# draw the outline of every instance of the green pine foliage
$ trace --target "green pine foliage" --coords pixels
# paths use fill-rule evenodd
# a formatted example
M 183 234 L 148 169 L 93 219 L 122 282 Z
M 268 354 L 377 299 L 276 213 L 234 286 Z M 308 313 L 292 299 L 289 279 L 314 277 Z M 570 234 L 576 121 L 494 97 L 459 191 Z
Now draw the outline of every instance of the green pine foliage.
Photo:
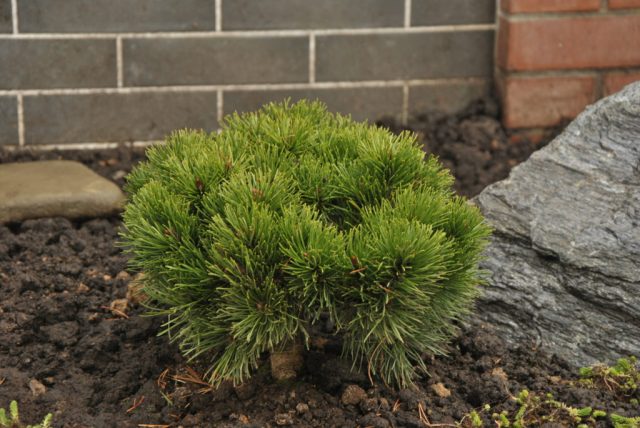
M 294 343 L 308 343 L 310 327 L 323 313 L 329 315 L 344 338 L 344 353 L 389 384 L 410 385 L 417 369 L 426 369 L 421 354 L 426 351 L 439 354 L 454 330 L 452 322 L 468 312 L 479 282 L 478 260 L 490 232 L 478 210 L 451 192 L 452 177 L 432 155 L 426 158 L 412 134 L 395 135 L 386 130 L 328 113 L 322 103 L 305 101 L 294 104 L 269 104 L 257 113 L 230 116 L 219 134 L 178 130 L 165 143 L 147 150 L 148 158 L 129 175 L 127 188 L 130 198 L 124 216 L 124 243 L 132 254 L 132 267 L 145 273 L 143 291 L 149 296 L 154 314 L 169 316 L 165 329 L 189 357 L 211 357 L 211 382 L 246 380 L 265 353 L 281 350 Z

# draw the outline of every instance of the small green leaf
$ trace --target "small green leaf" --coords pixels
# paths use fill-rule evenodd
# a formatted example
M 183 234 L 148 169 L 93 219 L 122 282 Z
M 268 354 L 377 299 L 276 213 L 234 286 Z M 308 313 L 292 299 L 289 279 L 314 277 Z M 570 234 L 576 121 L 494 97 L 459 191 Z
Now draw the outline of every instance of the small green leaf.
M 18 405 L 17 401 L 13 400 L 10 404 L 10 413 L 12 421 L 15 425 L 19 424 L 19 416 Z
M 592 414 L 592 417 L 594 418 L 598 418 L 605 417 L 607 413 L 601 410 L 594 410 Z
M 528 407 L 527 404 L 522 404 L 515 416 L 515 418 L 514 416 L 515 421 L 521 421 Z
M 593 374 L 593 368 L 591 367 L 583 367 L 579 369 L 579 373 L 581 377 L 586 378 L 591 377 Z
M 523 390 L 518 394 L 517 401 L 520 404 L 524 404 L 529 396 L 529 391 L 525 389 L 526 390 Z
M 610 418 L 613 424 L 614 428 L 640 428 L 640 417 L 633 417 L 635 418 L 626 417 L 615 414 L 610 414 Z
M 474 409 L 470 414 L 470 417 L 472 424 L 473 427 L 479 428 L 483 427 L 483 423 L 482 420 L 479 415 Z
M 577 410 L 577 416 L 582 417 L 587 417 L 591 415 L 593 409 L 590 407 L 585 407 Z
M 46 415 L 42 423 L 41 424 L 41 428 L 50 428 L 52 420 L 53 415 L 50 413 Z
M 8 418 L 6 414 L 6 412 L 4 408 L 0 408 L 0 426 L 5 427 L 9 427 L 11 422 Z
M 499 416 L 500 422 L 501 423 L 500 427 L 503 428 L 509 428 L 510 426 L 510 422 L 507 416 L 506 412 L 503 411 Z

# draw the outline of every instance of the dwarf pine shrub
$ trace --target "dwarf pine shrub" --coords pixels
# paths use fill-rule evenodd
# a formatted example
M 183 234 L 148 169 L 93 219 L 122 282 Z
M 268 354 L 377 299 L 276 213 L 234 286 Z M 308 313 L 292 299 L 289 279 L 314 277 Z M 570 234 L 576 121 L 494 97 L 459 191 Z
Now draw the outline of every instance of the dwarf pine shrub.
M 295 344 L 308 344 L 310 326 L 327 313 L 344 339 L 344 354 L 390 384 L 410 385 L 416 369 L 425 369 L 422 352 L 442 353 L 444 344 L 454 331 L 452 321 L 467 313 L 479 280 L 477 263 L 490 231 L 478 210 L 451 192 L 452 177 L 432 155 L 426 158 L 411 133 L 395 135 L 386 130 L 328 113 L 322 103 L 302 101 L 296 104 L 269 104 L 257 113 L 230 116 L 219 134 L 178 130 L 164 144 L 147 150 L 148 161 L 139 164 L 128 177 L 127 189 L 130 199 L 124 214 L 124 243 L 132 254 L 132 268 L 145 272 L 143 288 L 155 314 L 167 315 L 166 331 L 188 357 L 211 357 L 211 381 L 244 381 L 257 366 L 262 355 L 290 349 Z

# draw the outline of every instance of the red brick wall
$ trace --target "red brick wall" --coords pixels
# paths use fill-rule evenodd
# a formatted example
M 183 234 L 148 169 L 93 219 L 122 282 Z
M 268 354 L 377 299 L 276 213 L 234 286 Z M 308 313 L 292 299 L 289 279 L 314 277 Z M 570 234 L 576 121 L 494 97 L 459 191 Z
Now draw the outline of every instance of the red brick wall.
M 640 0 L 501 0 L 498 22 L 497 59 L 497 84 L 503 106 L 503 121 L 509 129 L 527 129 L 551 127 L 574 117 L 589 104 L 602 97 L 617 91 L 627 84 L 640 79 Z

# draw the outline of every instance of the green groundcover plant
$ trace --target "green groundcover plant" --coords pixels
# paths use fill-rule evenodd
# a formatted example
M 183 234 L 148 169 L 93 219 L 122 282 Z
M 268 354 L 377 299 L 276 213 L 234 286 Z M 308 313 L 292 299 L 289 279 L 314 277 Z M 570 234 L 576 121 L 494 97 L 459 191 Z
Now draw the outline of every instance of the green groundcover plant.
M 21 423 L 18 407 L 18 402 L 14 400 L 10 402 L 9 411 L 9 415 L 4 408 L 0 408 L 0 428 L 51 428 L 52 414 L 50 413 L 46 415 L 41 423 L 36 425 L 26 425 Z
M 411 384 L 417 370 L 425 370 L 422 352 L 443 353 L 443 345 L 455 330 L 453 322 L 468 311 L 479 284 L 478 260 L 490 232 L 477 208 L 451 193 L 452 177 L 433 156 L 426 157 L 410 132 L 395 136 L 387 130 L 328 113 L 322 103 L 305 101 L 294 104 L 269 104 L 256 113 L 230 116 L 218 135 L 192 131 L 177 131 L 163 144 L 147 150 L 148 159 L 129 174 L 127 188 L 130 199 L 124 215 L 123 243 L 132 254 L 132 268 L 144 272 L 143 290 L 154 314 L 169 316 L 165 329 L 189 357 L 211 358 L 210 379 L 214 384 L 226 379 L 242 383 L 268 352 L 274 369 L 274 356 L 286 356 L 275 365 L 293 367 L 275 378 L 290 378 L 301 360 L 296 350 L 309 344 L 310 327 L 327 313 L 343 338 L 345 355 L 388 383 L 402 386 Z

